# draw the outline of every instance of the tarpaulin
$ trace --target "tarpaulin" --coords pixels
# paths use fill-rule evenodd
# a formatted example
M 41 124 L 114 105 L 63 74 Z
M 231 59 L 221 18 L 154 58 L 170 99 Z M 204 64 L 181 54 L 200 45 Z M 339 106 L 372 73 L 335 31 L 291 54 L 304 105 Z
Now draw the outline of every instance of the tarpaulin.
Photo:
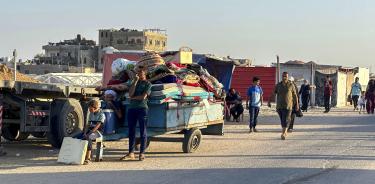
M 215 58 L 200 54 L 193 54 L 193 61 L 194 63 L 198 63 L 200 65 L 204 68 L 221 83 L 224 85 L 224 89 L 227 91 L 229 90 L 231 83 L 232 75 L 234 68 L 234 66 L 233 61 L 228 61 L 220 60 Z

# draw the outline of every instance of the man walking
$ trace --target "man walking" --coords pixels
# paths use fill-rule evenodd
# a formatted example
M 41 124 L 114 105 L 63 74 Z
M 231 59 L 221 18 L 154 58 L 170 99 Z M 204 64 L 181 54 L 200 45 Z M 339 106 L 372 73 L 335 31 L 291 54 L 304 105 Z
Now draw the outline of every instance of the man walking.
M 331 105 L 331 98 L 333 90 L 332 83 L 332 82 L 329 76 L 326 76 L 326 80 L 324 84 L 324 103 L 325 109 L 324 113 L 328 113 L 330 111 Z
M 250 118 L 249 127 L 250 128 L 249 133 L 254 132 L 258 132 L 258 130 L 256 128 L 257 123 L 257 119 L 261 105 L 263 104 L 263 91 L 261 87 L 259 86 L 260 82 L 260 80 L 258 77 L 254 77 L 253 79 L 253 83 L 251 87 L 248 90 L 246 102 L 246 109 L 250 110 L 249 111 Z M 250 103 L 250 107 L 249 105 Z
M 302 105 L 301 110 L 305 112 L 307 112 L 308 106 L 308 105 L 310 101 L 311 88 L 308 81 L 306 80 L 304 80 L 304 84 L 302 84 L 299 92 L 300 95 L 302 100 Z
M 285 141 L 287 134 L 287 129 L 289 126 L 289 122 L 290 124 L 292 110 L 295 102 L 298 102 L 297 97 L 298 99 L 297 93 L 294 86 L 288 79 L 288 74 L 287 72 L 283 72 L 282 77 L 282 81 L 278 83 L 275 87 L 273 94 L 272 94 L 268 103 L 268 106 L 271 107 L 271 101 L 275 100 L 274 99 L 277 94 L 276 107 L 281 123 L 282 129 L 281 139 Z M 297 111 L 299 110 L 299 106 L 297 105 L 295 106 Z
M 357 77 L 356 76 L 355 81 L 351 86 L 351 90 L 349 95 L 350 95 L 353 102 L 354 109 L 355 110 L 353 111 L 358 110 L 358 102 L 360 95 L 361 97 L 362 88 L 360 83 L 359 82 L 359 78 Z

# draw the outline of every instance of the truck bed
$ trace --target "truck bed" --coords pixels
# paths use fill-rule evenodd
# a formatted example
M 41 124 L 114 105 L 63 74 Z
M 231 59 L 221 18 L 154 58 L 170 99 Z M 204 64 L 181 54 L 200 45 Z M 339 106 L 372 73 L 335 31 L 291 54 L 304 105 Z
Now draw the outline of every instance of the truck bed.
M 59 96 L 64 97 L 68 97 L 72 95 L 80 95 L 84 94 L 92 96 L 96 95 L 100 95 L 99 94 L 98 90 L 97 92 L 94 87 L 85 87 L 62 84 L 35 83 L 29 82 L 16 81 L 0 80 L 0 89 L 4 91 L 8 91 L 15 92 L 15 94 L 29 96 L 40 96 L 44 97 L 49 95 L 59 97 Z

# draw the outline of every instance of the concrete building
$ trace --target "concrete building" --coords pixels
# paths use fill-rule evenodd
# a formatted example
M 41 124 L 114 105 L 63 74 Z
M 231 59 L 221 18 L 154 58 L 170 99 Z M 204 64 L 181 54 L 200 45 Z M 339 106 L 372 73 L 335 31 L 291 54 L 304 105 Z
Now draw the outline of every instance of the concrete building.
M 42 47 L 45 52 L 45 55 L 41 57 L 36 59 L 36 63 L 40 64 L 63 65 L 81 67 L 90 67 L 97 68 L 98 62 L 98 48 L 96 45 L 95 41 L 91 40 L 86 40 L 85 38 L 81 38 L 81 35 L 77 35 L 76 39 L 69 40 L 65 40 L 61 42 L 55 43 L 47 43 L 49 44 Z
M 145 29 L 141 31 L 135 30 L 125 29 L 123 28 L 119 30 L 115 29 L 103 29 L 99 30 L 99 55 L 100 61 L 98 67 L 99 70 L 102 70 L 104 61 L 102 56 L 103 54 L 102 49 L 108 47 L 112 47 L 118 50 L 142 50 L 151 51 L 162 52 L 166 50 L 167 42 L 167 35 L 165 30 L 155 29 Z
M 1 65 L 2 64 L 10 62 L 10 59 L 7 57 L 1 57 L 0 60 Z
M 94 68 L 86 67 L 82 68 L 82 67 L 71 66 L 65 65 L 58 65 L 44 64 L 40 65 L 32 64 L 24 65 L 26 64 L 20 64 L 17 66 L 17 70 L 22 73 L 27 74 L 33 74 L 40 75 L 52 73 L 93 73 L 95 72 Z

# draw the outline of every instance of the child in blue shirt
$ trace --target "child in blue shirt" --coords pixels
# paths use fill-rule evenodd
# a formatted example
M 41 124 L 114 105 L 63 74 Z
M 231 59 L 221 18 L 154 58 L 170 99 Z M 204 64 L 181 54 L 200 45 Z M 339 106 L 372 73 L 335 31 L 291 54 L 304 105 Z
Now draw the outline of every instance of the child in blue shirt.
M 259 86 L 260 82 L 260 80 L 258 77 L 254 77 L 253 80 L 253 84 L 248 90 L 246 102 L 246 109 L 249 109 L 250 118 L 249 127 L 249 133 L 254 132 L 258 132 L 258 130 L 256 128 L 257 123 L 257 119 L 261 105 L 263 104 L 263 91 L 261 87 Z

